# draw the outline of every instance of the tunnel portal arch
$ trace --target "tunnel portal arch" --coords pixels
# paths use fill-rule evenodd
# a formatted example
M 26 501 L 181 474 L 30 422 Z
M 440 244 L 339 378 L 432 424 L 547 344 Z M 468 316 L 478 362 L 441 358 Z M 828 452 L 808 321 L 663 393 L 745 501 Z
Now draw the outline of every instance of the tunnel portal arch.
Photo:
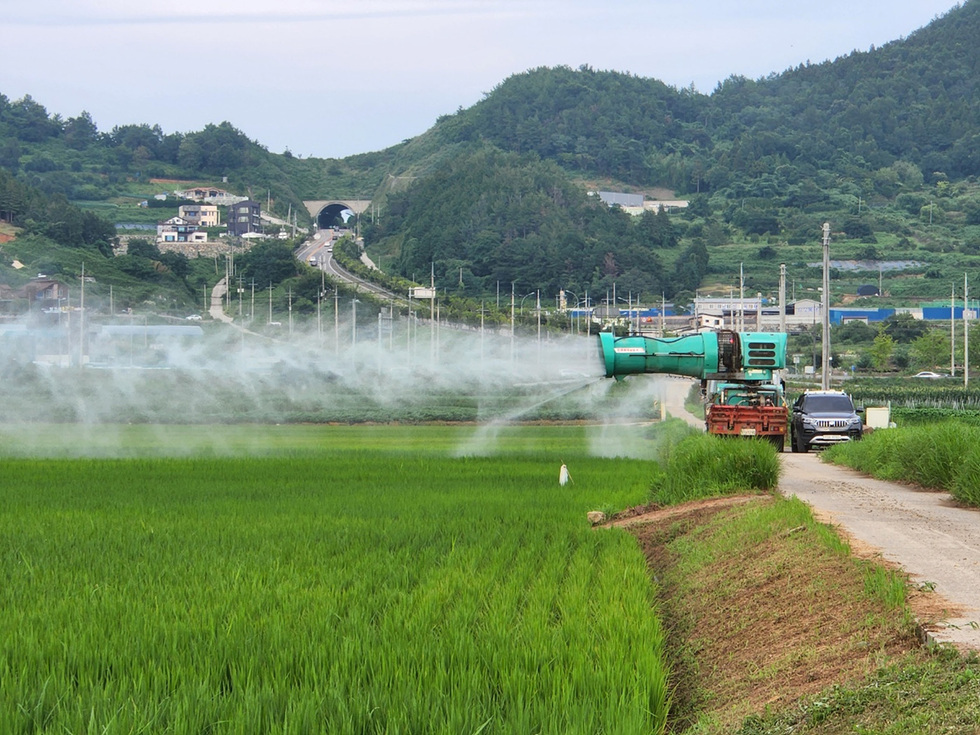
M 343 227 L 350 218 L 344 212 L 349 212 L 355 215 L 361 215 L 370 205 L 370 200 L 347 199 L 347 200 L 333 199 L 335 200 L 326 200 L 304 201 L 304 205 L 315 222 L 318 229 L 323 229 L 331 227 Z
M 327 206 L 320 210 L 316 218 L 316 222 L 318 229 L 324 229 L 332 227 L 341 227 L 345 226 L 347 219 L 354 214 L 352 210 L 344 204 L 336 203 Z

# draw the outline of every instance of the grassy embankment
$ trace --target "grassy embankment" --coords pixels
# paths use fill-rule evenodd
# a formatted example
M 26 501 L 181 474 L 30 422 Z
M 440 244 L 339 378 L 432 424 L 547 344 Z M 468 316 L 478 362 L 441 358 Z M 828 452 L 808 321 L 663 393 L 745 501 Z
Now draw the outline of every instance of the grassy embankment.
M 704 733 L 867 732 L 975 733 L 980 716 L 980 661 L 974 653 L 965 657 L 951 650 L 920 646 L 907 600 L 907 579 L 899 572 L 853 557 L 847 544 L 829 526 L 816 522 L 805 504 L 778 496 L 722 506 L 689 501 L 634 529 L 660 584 L 659 595 L 666 621 L 674 698 L 669 729 L 678 732 Z M 664 504 L 692 500 L 691 484 L 710 494 L 732 490 L 724 481 L 730 467 L 743 487 L 769 487 L 773 449 L 764 443 L 720 441 L 704 435 L 686 439 L 667 453 L 652 498 Z M 942 467 L 948 456 L 934 460 Z

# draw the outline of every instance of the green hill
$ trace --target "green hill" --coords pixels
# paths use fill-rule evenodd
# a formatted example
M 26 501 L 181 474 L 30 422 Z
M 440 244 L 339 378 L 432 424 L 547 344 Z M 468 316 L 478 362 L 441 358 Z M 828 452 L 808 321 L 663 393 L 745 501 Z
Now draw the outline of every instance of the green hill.
M 859 283 L 877 280 L 882 262 L 904 261 L 902 270 L 888 270 L 883 285 L 891 301 L 905 303 L 948 296 L 951 282 L 976 266 L 980 248 L 980 101 L 975 88 L 980 59 L 980 0 L 970 0 L 905 38 L 820 64 L 805 64 L 755 80 L 730 76 L 709 95 L 620 72 L 580 68 L 541 68 L 510 76 L 474 106 L 440 118 L 427 133 L 386 150 L 327 160 L 272 153 L 225 122 L 194 133 L 164 135 L 158 125 L 129 125 L 101 133 L 86 112 L 62 119 L 28 96 L 14 102 L 0 95 L 0 167 L 41 194 L 66 200 L 118 223 L 136 216 L 135 203 L 165 185 L 157 179 L 221 182 L 222 188 L 261 199 L 280 217 L 294 211 L 305 225 L 304 199 L 353 197 L 373 200 L 371 221 L 361 223 L 368 251 L 385 269 L 409 278 L 435 273 L 437 286 L 465 296 L 486 295 L 508 281 L 515 289 L 602 293 L 612 284 L 645 300 L 686 299 L 697 289 L 727 293 L 744 266 L 747 289 L 773 295 L 780 261 L 788 264 L 791 281 L 805 291 L 820 283 L 814 268 L 823 222 L 832 223 L 834 258 L 867 261 L 869 271 L 834 274 L 835 300 L 853 293 Z M 686 209 L 634 217 L 607 207 L 588 193 L 602 190 L 660 195 L 690 201 Z

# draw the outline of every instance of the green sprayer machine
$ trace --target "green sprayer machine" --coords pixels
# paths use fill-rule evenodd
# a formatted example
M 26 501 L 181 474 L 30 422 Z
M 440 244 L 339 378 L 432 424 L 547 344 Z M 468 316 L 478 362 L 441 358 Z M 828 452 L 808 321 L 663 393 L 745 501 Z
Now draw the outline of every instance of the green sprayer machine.
M 718 435 L 768 438 L 781 452 L 787 435 L 788 413 L 782 381 L 777 379 L 777 371 L 786 368 L 787 334 L 781 333 L 720 331 L 702 332 L 671 338 L 655 338 L 639 335 L 616 337 L 612 332 L 601 332 L 598 337 L 606 377 L 620 378 L 634 374 L 666 374 L 692 377 L 701 380 L 701 391 L 705 406 L 705 421 L 707 432 Z

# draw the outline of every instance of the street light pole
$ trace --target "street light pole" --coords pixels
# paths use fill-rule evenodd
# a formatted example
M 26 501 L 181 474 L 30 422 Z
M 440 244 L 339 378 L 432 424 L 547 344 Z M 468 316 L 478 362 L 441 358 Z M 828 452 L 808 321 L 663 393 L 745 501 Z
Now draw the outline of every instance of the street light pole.
M 356 304 L 359 303 L 355 296 L 352 300 L 352 346 L 356 346 L 357 334 Z
M 968 276 L 964 272 L 964 310 L 963 314 L 964 322 L 964 363 L 963 367 L 964 377 L 964 388 L 968 387 L 969 379 L 969 321 L 968 280 Z
M 537 328 L 538 362 L 540 362 L 541 340 L 541 314 L 540 291 L 538 288 L 536 295 Z
M 335 316 L 334 323 L 334 350 L 335 354 L 339 353 L 339 289 L 334 285 L 334 312 Z
M 512 281 L 511 306 L 511 361 L 513 361 L 515 357 L 515 282 Z

